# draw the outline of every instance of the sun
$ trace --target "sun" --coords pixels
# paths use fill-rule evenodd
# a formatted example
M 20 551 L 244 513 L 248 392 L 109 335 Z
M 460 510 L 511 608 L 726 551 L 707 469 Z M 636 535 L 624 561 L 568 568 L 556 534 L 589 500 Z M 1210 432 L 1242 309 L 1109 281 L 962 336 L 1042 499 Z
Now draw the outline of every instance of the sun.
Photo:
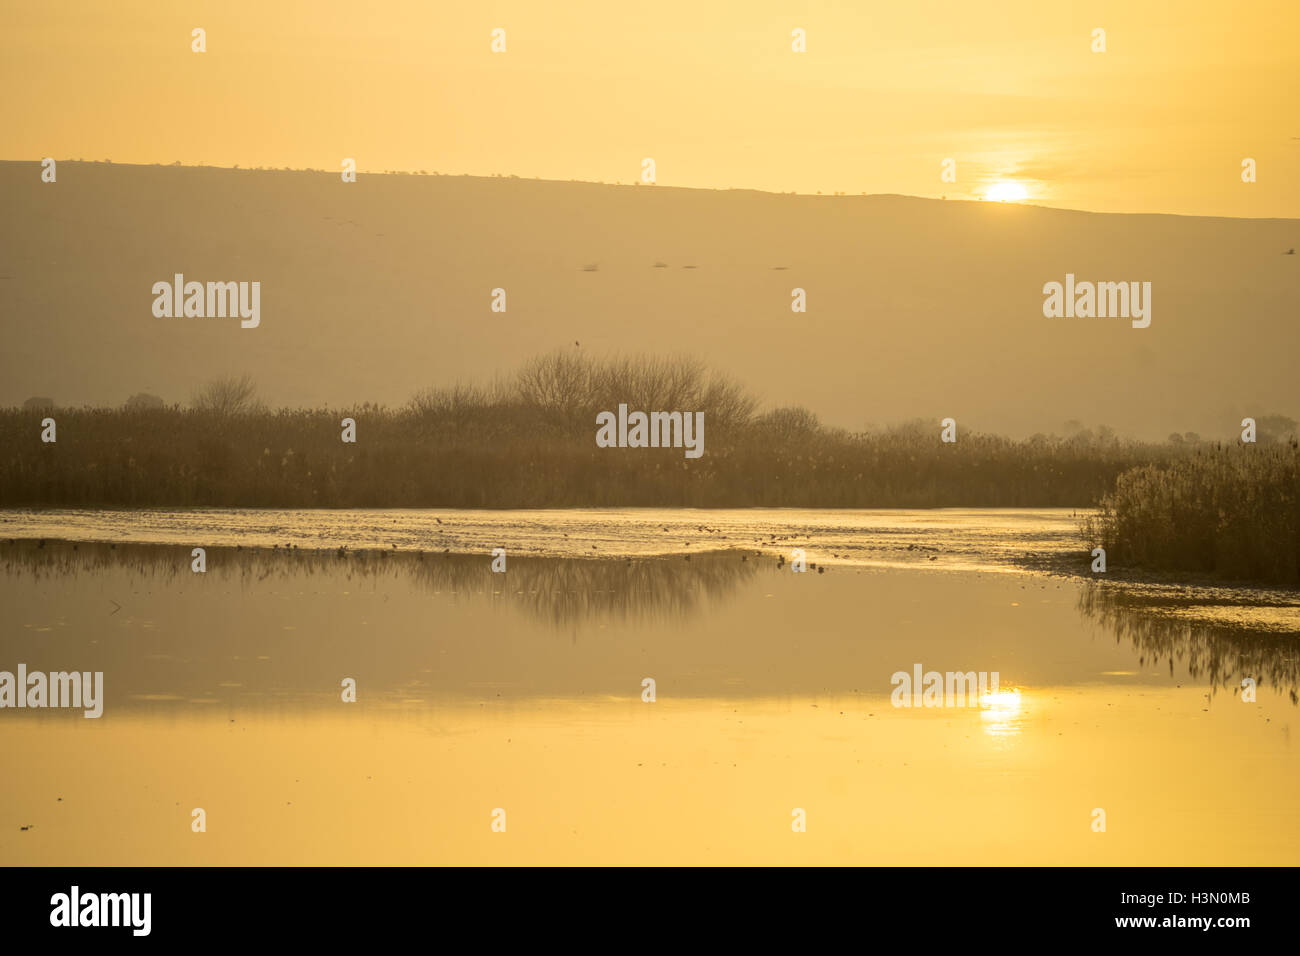
M 989 200 L 1005 202 L 1014 202 L 1026 199 L 1028 194 L 1024 186 L 1015 182 L 1006 181 L 992 184 L 986 191 L 986 196 Z

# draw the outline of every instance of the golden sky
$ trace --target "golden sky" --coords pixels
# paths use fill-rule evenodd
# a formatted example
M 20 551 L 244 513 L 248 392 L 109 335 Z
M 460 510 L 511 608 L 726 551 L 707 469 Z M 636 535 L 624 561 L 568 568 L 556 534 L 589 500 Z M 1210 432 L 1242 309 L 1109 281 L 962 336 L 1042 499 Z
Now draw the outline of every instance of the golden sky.
M 999 181 L 1020 181 L 1032 202 L 1089 210 L 1259 217 L 1300 217 L 1300 2 L 1135 1 L 1059 4 L 1030 0 L 978 4 L 947 2 L 656 2 L 637 5 L 569 0 L 459 4 L 409 0 L 229 0 L 30 3 L 0 0 L 0 159 L 108 159 L 124 163 L 169 163 L 337 169 L 343 157 L 355 157 L 360 171 L 414 170 L 631 183 L 639 178 L 643 156 L 655 158 L 660 185 L 833 193 L 889 193 L 976 199 Z M 207 53 L 191 52 L 191 30 L 206 30 Z M 506 30 L 506 53 L 491 52 L 491 30 Z M 1258 182 L 1242 183 L 1241 163 L 1256 159 Z M 791 52 L 793 29 L 806 30 L 807 53 Z M 941 182 L 943 159 L 956 160 L 956 183 Z M 1091 52 L 1095 28 L 1105 29 L 1106 52 Z

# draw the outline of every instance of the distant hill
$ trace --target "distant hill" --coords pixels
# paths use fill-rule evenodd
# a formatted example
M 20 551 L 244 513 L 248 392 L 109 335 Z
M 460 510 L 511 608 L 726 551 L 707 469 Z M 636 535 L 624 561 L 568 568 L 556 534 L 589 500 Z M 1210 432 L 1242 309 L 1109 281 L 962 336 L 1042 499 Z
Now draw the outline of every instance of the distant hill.
M 41 183 L 38 163 L 0 162 L 0 311 L 6 331 L 0 357 L 0 404 L 17 405 L 36 394 L 61 404 L 119 404 L 141 391 L 184 402 L 194 387 L 221 374 L 250 372 L 270 405 L 307 406 L 404 402 L 423 386 L 486 379 L 556 347 L 612 352 L 683 352 L 703 358 L 760 394 L 769 406 L 804 404 L 828 422 L 855 428 L 923 416 L 1014 435 L 1057 430 L 1070 419 L 1155 439 L 1179 430 L 1226 438 L 1242 416 L 1279 412 L 1300 418 L 1300 257 L 1282 255 L 1300 243 L 1300 221 L 1099 214 L 1006 204 L 926 200 L 899 196 L 827 197 L 453 176 L 365 175 L 348 185 L 335 173 L 62 163 L 55 184 Z M 1091 281 L 1151 281 L 1152 326 L 1134 330 L 1125 319 L 1044 319 L 1042 286 L 1070 274 Z M 196 281 L 260 281 L 261 327 L 241 330 L 237 319 L 154 318 L 152 285 L 179 272 Z M 808 313 L 791 313 L 791 288 L 807 290 Z M 489 310 L 494 288 L 506 289 L 507 313 Z

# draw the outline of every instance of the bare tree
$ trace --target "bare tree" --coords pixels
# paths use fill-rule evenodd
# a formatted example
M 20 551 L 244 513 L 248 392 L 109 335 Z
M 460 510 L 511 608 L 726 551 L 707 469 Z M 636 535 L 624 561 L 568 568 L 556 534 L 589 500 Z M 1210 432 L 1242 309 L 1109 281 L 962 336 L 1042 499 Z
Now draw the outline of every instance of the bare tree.
M 704 411 L 712 424 L 723 427 L 743 425 L 750 420 L 758 402 L 740 385 L 707 369 L 703 362 L 688 356 L 638 356 L 598 359 L 563 349 L 531 360 L 515 377 L 515 388 L 522 403 L 569 415 L 615 408 L 622 402 L 638 410 Z
M 516 387 L 523 402 L 549 410 L 564 411 L 577 411 L 591 399 L 592 372 L 591 363 L 585 357 L 564 351 L 558 351 L 535 358 L 526 364 L 517 375 Z
M 790 406 L 775 409 L 760 416 L 754 421 L 755 426 L 765 429 L 781 440 L 789 440 L 809 437 L 817 434 L 821 427 L 818 418 L 815 413 L 801 406 Z
M 258 410 L 262 405 L 255 400 L 256 387 L 251 376 L 246 374 L 238 377 L 232 375 L 213 380 L 195 392 L 190 403 L 195 410 L 222 415 L 233 415 L 244 414 Z

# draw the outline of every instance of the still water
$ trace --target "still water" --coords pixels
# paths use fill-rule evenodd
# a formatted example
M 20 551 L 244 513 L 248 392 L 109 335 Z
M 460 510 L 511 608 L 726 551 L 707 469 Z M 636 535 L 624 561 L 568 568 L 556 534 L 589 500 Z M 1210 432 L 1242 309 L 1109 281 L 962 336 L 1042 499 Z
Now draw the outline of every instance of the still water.
M 1300 864 L 1300 758 L 1289 736 L 1300 712 L 1300 594 L 1091 581 L 1070 511 L 652 511 L 233 511 L 0 513 L 0 671 L 103 671 L 106 703 L 99 720 L 68 710 L 0 710 L 0 864 L 468 863 Z M 998 690 L 967 707 L 893 707 L 893 674 L 923 670 L 998 673 Z M 816 567 L 796 575 L 785 562 L 798 547 Z M 492 548 L 507 548 L 507 573 L 491 573 Z M 206 547 L 207 572 L 191 571 L 194 546 Z M 207 832 L 191 832 L 193 808 L 206 811 Z M 342 702 L 343 679 L 356 680 L 357 702 Z M 806 814 L 807 832 L 791 831 L 796 807 Z M 506 832 L 492 832 L 495 809 L 505 810 Z M 655 680 L 655 702 L 642 701 L 644 679 Z M 1242 699 L 1245 677 L 1256 681 L 1254 702 Z

